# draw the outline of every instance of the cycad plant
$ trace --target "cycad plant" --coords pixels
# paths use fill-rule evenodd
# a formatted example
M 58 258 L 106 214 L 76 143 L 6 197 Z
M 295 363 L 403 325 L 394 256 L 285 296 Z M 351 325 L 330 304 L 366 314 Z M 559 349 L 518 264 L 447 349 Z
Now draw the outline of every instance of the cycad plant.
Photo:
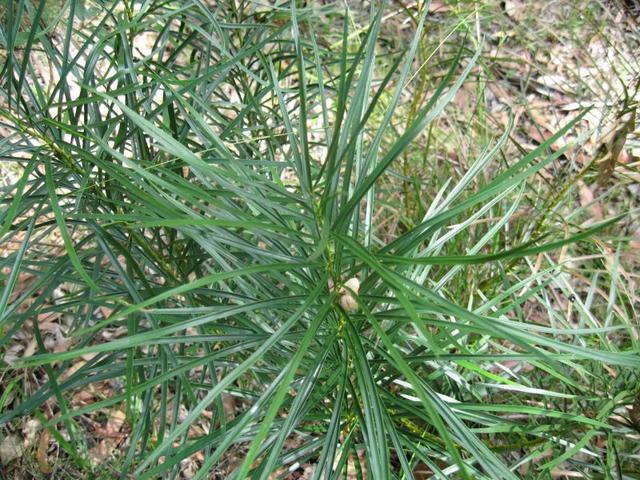
M 542 222 L 517 214 L 530 194 L 529 183 L 545 166 L 573 152 L 571 145 L 555 151 L 548 148 L 575 125 L 575 121 L 520 158 L 502 158 L 510 131 L 499 132 L 461 178 L 444 179 L 420 222 L 409 230 L 380 233 L 388 208 L 388 193 L 399 182 L 395 161 L 442 112 L 477 65 L 483 46 L 470 37 L 442 62 L 420 66 L 415 60 L 429 17 L 423 4 L 413 39 L 402 52 L 377 52 L 379 31 L 389 9 L 384 2 L 371 2 L 366 29 L 354 23 L 350 11 L 313 2 L 280 2 L 268 7 L 256 2 L 185 0 L 67 1 L 59 11 L 49 12 L 45 0 L 7 1 L 3 7 L 0 40 L 5 48 L 1 81 L 2 159 L 15 177 L 2 188 L 0 240 L 3 246 L 0 304 L 1 347 L 6 353 L 22 330 L 34 333 L 36 352 L 2 364 L 2 381 L 13 393 L 0 396 L 0 429 L 35 415 L 81 471 L 89 475 L 87 420 L 116 407 L 126 412 L 130 432 L 113 460 L 123 478 L 179 478 L 186 460 L 195 458 L 196 478 L 284 478 L 303 466 L 312 479 L 365 478 L 518 478 L 528 469 L 545 474 L 568 462 L 600 475 L 625 465 L 614 448 L 632 430 L 608 419 L 633 393 L 639 362 L 634 326 L 613 320 L 605 325 L 585 306 L 574 320 L 555 311 L 548 294 L 566 274 L 554 251 L 579 252 L 586 240 L 609 227 L 614 219 L 583 229 L 552 217 Z M 406 126 L 401 119 L 418 68 L 429 68 L 434 87 Z M 65 333 L 64 348 L 46 348 L 41 321 L 60 322 Z M 82 406 L 73 404 L 73 395 L 109 383 L 113 388 Z M 548 307 L 546 321 L 530 318 L 524 307 L 532 302 Z M 50 61 L 50 78 L 44 78 L 34 65 Z M 601 437 L 615 450 L 593 442 Z M 603 372 L 616 374 L 603 384 Z

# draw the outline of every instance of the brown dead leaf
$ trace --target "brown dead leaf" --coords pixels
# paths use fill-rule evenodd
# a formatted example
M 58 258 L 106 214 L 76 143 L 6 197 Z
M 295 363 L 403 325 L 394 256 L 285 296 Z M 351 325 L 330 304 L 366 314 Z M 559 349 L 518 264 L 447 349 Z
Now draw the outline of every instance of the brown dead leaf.
M 505 0 L 504 5 L 505 14 L 517 22 L 521 22 L 525 19 L 527 12 L 527 4 L 522 0 Z
M 615 168 L 619 161 L 628 137 L 635 129 L 635 122 L 636 110 L 634 107 L 629 113 L 626 120 L 622 120 L 621 124 L 614 134 L 611 140 L 599 150 L 600 158 L 599 163 L 598 184 L 605 185 L 614 173 Z
M 49 447 L 50 433 L 48 429 L 44 429 L 41 433 L 36 454 L 36 457 L 38 464 L 40 472 L 44 474 L 48 474 L 51 473 L 52 469 L 51 465 L 49 464 L 47 451 Z
M 126 335 L 128 331 L 128 327 L 122 326 L 121 327 L 111 328 L 104 329 L 100 335 L 106 340 L 110 340 L 120 338 Z
M 475 87 L 469 84 L 465 84 L 459 89 L 454 98 L 453 103 L 463 111 L 463 112 L 474 108 L 476 101 L 476 94 Z
M 353 454 L 350 454 L 348 459 L 347 466 L 347 480 L 355 480 L 361 478 L 365 480 L 369 479 L 368 474 L 366 467 L 366 463 L 365 452 L 363 449 L 359 449 L 357 452 L 358 461 L 360 466 L 361 472 L 361 476 L 359 476 L 357 472 L 357 468 L 355 464 L 355 459 L 353 458 Z
M 112 436 L 117 436 L 125 422 L 126 418 L 125 413 L 120 410 L 114 410 L 110 412 L 109 419 L 105 428 L 106 434 Z
M 9 347 L 6 351 L 3 359 L 8 365 L 12 365 L 16 363 L 23 356 L 22 353 L 24 350 L 24 346 L 18 343 L 15 343 Z
M 89 451 L 89 457 L 91 462 L 95 467 L 102 463 L 109 458 L 117 443 L 114 439 L 105 439 L 100 442 L 94 447 Z
M 626 149 L 622 149 L 618 157 L 618 163 L 623 165 L 627 165 L 631 163 L 633 159 L 632 155 Z
M 95 395 L 87 390 L 81 390 L 74 394 L 72 398 L 71 403 L 74 407 L 78 407 L 85 406 L 95 401 Z
M 578 471 L 574 471 L 557 468 L 551 470 L 550 474 L 552 478 L 568 479 L 573 478 L 586 478 L 584 474 Z
M 60 377 L 60 380 L 64 380 L 68 378 L 75 373 L 83 366 L 87 363 L 84 361 L 76 361 L 71 367 L 64 371 Z
M 235 400 L 233 396 L 225 393 L 222 397 L 223 407 L 226 421 L 231 421 L 235 418 L 236 414 L 236 404 Z
M 120 432 L 125 423 L 126 417 L 125 413 L 119 410 L 111 410 L 108 421 L 104 427 L 96 430 L 96 434 L 104 437 L 100 442 L 89 451 L 90 460 L 95 466 L 107 460 L 111 456 L 121 440 L 128 434 L 125 432 Z
M 23 353 L 22 357 L 29 357 L 33 355 L 34 354 L 37 347 L 37 343 L 35 337 L 32 337 L 29 342 Z
M 640 229 L 639 229 L 634 233 L 633 237 L 633 241 L 632 239 L 629 244 L 631 248 L 636 250 L 640 250 Z
M 432 478 L 433 474 L 432 470 L 423 462 L 419 462 L 414 468 L 413 472 L 415 480 L 426 480 Z
M 498 365 L 493 366 L 488 369 L 491 373 L 497 374 L 502 372 L 504 370 L 499 366 L 501 366 L 507 369 L 512 370 L 516 368 L 521 365 L 517 372 L 526 372 L 534 370 L 534 366 L 529 363 L 523 362 L 516 360 L 508 360 L 506 361 L 498 362 Z
M 437 1 L 431 1 L 429 4 L 429 12 L 432 13 L 445 13 L 451 11 L 451 6 L 446 4 L 447 3 L 439 1 L 435 0 Z
M 528 462 L 523 464 L 519 468 L 519 472 L 522 476 L 526 476 L 529 472 L 530 468 L 538 462 L 541 462 L 542 460 L 553 456 L 553 452 L 550 448 L 540 453 L 534 457 Z
M 596 220 L 602 220 L 604 217 L 603 213 L 602 208 L 598 203 L 594 203 L 594 196 L 592 188 L 588 186 L 583 182 L 579 182 L 579 194 L 580 202 L 581 206 L 585 207 L 590 205 L 590 210 L 592 217 Z

